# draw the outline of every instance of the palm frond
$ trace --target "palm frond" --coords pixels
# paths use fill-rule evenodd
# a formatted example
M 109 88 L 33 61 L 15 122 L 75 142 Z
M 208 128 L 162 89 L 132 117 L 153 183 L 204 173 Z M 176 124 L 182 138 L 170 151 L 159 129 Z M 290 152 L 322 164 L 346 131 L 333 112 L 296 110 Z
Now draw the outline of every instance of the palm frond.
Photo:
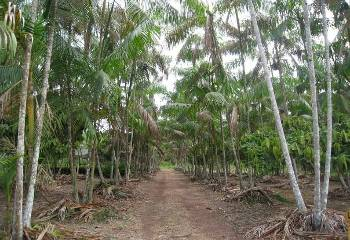
M 140 105 L 138 105 L 137 110 L 145 124 L 147 125 L 148 129 L 151 134 L 155 139 L 159 139 L 160 138 L 160 134 L 158 126 L 156 122 L 153 118 L 150 113 L 148 113 L 144 107 Z

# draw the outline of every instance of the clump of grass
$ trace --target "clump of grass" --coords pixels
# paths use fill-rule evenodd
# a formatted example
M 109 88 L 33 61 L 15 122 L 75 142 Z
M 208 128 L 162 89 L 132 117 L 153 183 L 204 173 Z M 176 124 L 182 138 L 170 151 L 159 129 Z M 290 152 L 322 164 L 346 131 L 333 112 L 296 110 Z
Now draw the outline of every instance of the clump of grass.
M 273 196 L 274 199 L 282 203 L 291 203 L 291 201 L 289 201 L 286 197 L 279 193 L 274 193 Z
M 108 221 L 108 220 L 117 218 L 118 216 L 117 212 L 115 210 L 107 208 L 102 208 L 102 209 L 94 213 L 93 217 L 93 221 L 99 223 L 103 223 Z
M 168 161 L 162 161 L 160 164 L 160 169 L 174 169 L 175 167 L 176 166 L 172 163 Z

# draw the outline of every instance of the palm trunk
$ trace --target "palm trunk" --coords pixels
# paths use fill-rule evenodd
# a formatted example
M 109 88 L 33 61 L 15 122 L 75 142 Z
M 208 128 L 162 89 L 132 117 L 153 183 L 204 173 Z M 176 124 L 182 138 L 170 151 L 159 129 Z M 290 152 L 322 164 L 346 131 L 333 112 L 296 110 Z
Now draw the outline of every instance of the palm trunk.
M 345 180 L 342 174 L 340 173 L 338 173 L 339 177 L 339 179 L 343 188 L 345 191 L 350 193 L 350 184 L 349 187 Z
M 102 183 L 106 183 L 106 181 L 103 175 L 103 172 L 101 166 L 99 155 L 97 151 L 96 152 L 96 158 L 98 171 L 100 179 Z
M 133 141 L 134 131 L 132 128 L 131 133 L 131 135 L 130 144 L 127 143 L 128 149 L 127 164 L 126 163 L 127 172 L 127 176 L 126 181 L 129 181 L 130 177 L 131 169 L 131 162 L 133 150 Z
M 325 46 L 326 73 L 327 87 L 327 137 L 326 150 L 325 169 L 325 173 L 323 183 L 321 205 L 322 203 L 322 210 L 326 209 L 327 205 L 327 201 L 329 188 L 329 182 L 331 166 L 331 161 L 332 139 L 332 113 L 333 109 L 332 104 L 332 82 L 331 75 L 330 58 L 329 49 L 327 17 L 326 14 L 325 0 L 321 0 L 321 9 L 323 17 L 323 30 Z
M 79 198 L 77 183 L 77 176 L 79 173 L 79 168 L 77 169 L 76 163 L 73 152 L 74 151 L 73 146 L 72 126 L 72 117 L 70 113 L 69 112 L 68 121 L 68 141 L 69 153 L 68 160 L 69 158 L 71 176 L 72 182 L 72 192 L 74 199 L 76 203 L 79 203 L 80 199 Z
M 31 61 L 31 57 L 33 42 L 33 35 L 30 33 L 28 33 L 25 38 L 25 46 L 23 68 L 23 76 L 21 90 L 19 111 L 18 130 L 18 135 L 17 148 L 16 152 L 18 156 L 17 162 L 16 177 L 16 183 L 14 197 L 13 222 L 12 235 L 12 239 L 19 240 L 23 240 L 23 171 L 25 148 L 25 126 L 26 108 L 27 100 L 28 80 Z M 33 0 L 32 3 L 31 14 L 32 22 L 35 22 L 36 18 L 37 6 L 37 0 Z
M 119 169 L 120 161 L 120 154 L 118 153 L 116 158 L 115 165 L 115 174 L 116 184 L 120 184 L 119 183 L 122 179 Z M 114 155 L 116 155 L 115 152 L 115 150 L 112 151 L 114 151 Z
M 205 152 L 202 152 L 203 162 L 204 177 L 206 180 L 208 178 L 207 163 L 206 157 L 204 153 Z
M 289 177 L 292 188 L 298 209 L 299 211 L 304 212 L 307 210 L 301 193 L 300 189 L 296 180 L 295 174 L 293 169 L 288 147 L 283 128 L 275 95 L 271 78 L 270 71 L 268 66 L 265 52 L 263 47 L 259 28 L 257 22 L 256 15 L 254 7 L 252 0 L 248 0 L 249 8 L 250 13 L 255 35 L 259 50 L 260 57 L 261 57 L 264 69 L 265 79 L 266 80 L 269 93 L 276 126 L 280 140 L 282 150 L 286 163 L 289 175 Z
M 114 178 L 114 172 L 115 162 L 116 158 L 114 149 L 112 149 L 111 163 L 111 167 L 109 177 L 112 182 Z
M 243 190 L 244 188 L 243 184 L 243 180 L 241 172 L 241 168 L 240 163 L 236 149 L 235 142 L 235 140 L 231 133 L 232 149 L 233 149 L 234 159 L 236 166 L 236 170 L 238 174 L 239 179 L 240 189 Z
M 276 54 L 277 63 L 279 75 L 280 84 L 281 88 L 282 100 L 283 98 L 282 105 L 283 110 L 287 116 L 289 114 L 288 109 L 286 93 L 286 88 L 283 76 L 282 64 L 281 62 L 280 55 L 277 44 L 278 43 L 274 42 L 274 46 Z M 294 170 L 296 170 L 295 168 Z
M 34 103 L 33 86 L 32 72 L 30 68 L 29 72 L 28 81 L 28 89 L 27 108 L 26 106 L 27 112 L 27 122 L 28 120 L 27 127 L 27 135 L 26 137 L 27 141 L 27 145 L 28 159 L 32 160 L 33 156 L 33 150 L 35 134 L 34 135 L 35 127 L 35 113 L 34 109 L 35 105 Z M 29 165 L 27 171 L 25 178 L 25 182 L 28 182 L 28 180 L 30 176 L 28 175 L 30 166 Z
M 49 86 L 48 80 L 51 67 L 51 60 L 53 44 L 54 32 L 54 22 L 55 14 L 57 6 L 57 1 L 53 0 L 52 5 L 53 3 L 53 12 L 51 18 L 52 22 L 49 26 L 48 33 L 47 53 L 46 57 L 44 70 L 43 77 L 43 84 L 41 96 L 41 103 L 39 109 L 39 113 L 37 117 L 36 126 L 37 124 L 36 131 L 36 135 L 34 151 L 33 158 L 31 164 L 31 169 L 29 185 L 28 190 L 24 212 L 23 219 L 25 227 L 30 227 L 31 223 L 31 216 L 33 207 L 35 187 L 37 175 L 38 162 L 40 153 L 40 149 L 42 132 L 45 110 L 46 103 L 47 93 Z
M 109 177 L 112 182 L 114 178 L 114 172 L 115 160 L 116 160 L 114 148 L 115 147 L 114 136 L 114 130 L 111 124 L 109 124 L 110 129 L 112 127 L 113 130 L 111 138 L 112 139 L 111 146 L 111 164 L 110 175 Z
M 310 85 L 311 97 L 312 108 L 313 130 L 313 147 L 314 169 L 315 178 L 314 197 L 314 207 L 313 222 L 314 228 L 319 228 L 321 223 L 321 210 L 320 177 L 320 145 L 319 130 L 318 113 L 317 94 L 317 90 L 315 73 L 313 56 L 312 43 L 312 39 L 310 27 L 310 23 L 308 6 L 306 0 L 304 0 L 303 7 L 303 11 L 305 27 L 306 50 L 307 54 L 308 68 Z
M 84 193 L 83 202 L 86 203 L 88 202 L 89 185 L 91 169 L 91 159 L 93 156 L 92 157 L 93 151 L 93 149 L 89 149 L 88 157 L 89 163 L 87 166 L 85 176 L 85 184 Z
M 222 145 L 223 161 L 224 173 L 225 181 L 225 185 L 227 185 L 228 178 L 227 175 L 227 164 L 226 160 L 225 145 L 224 140 L 225 142 L 224 136 L 223 125 L 223 121 L 221 111 L 220 113 L 220 125 L 222 140 Z
M 87 203 L 91 203 L 93 200 L 94 181 L 95 176 L 94 172 L 95 174 L 96 152 L 97 151 L 95 139 L 92 147 L 92 151 L 90 161 L 90 174 L 88 182 L 88 188 L 87 199 Z

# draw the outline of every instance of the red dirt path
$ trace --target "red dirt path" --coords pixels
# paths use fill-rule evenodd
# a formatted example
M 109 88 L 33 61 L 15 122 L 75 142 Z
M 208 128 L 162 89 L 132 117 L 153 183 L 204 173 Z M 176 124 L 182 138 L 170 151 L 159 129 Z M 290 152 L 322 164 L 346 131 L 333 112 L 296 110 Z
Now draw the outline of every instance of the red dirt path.
M 233 227 L 221 212 L 221 208 L 217 207 L 218 200 L 213 198 L 211 191 L 189 181 L 189 179 L 181 173 L 171 170 L 162 170 L 150 181 L 141 183 L 139 189 L 146 194 L 146 199 L 135 206 L 130 213 L 132 217 L 130 220 L 117 235 L 117 239 L 159 240 L 172 239 L 214 240 L 225 239 L 229 240 L 240 239 L 234 231 Z

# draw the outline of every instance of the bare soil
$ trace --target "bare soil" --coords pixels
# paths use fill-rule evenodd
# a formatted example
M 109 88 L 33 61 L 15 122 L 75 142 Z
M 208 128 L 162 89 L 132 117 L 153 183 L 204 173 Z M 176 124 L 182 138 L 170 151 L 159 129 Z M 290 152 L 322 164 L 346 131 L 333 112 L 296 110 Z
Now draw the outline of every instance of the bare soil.
M 130 211 L 132 218 L 124 229 L 117 234 L 118 239 L 138 239 L 146 240 L 157 239 L 161 240 L 170 239 L 183 239 L 204 240 L 227 239 L 240 239 L 233 226 L 227 220 L 223 214 L 224 210 L 220 205 L 225 203 L 218 201 L 218 195 L 200 185 L 190 182 L 189 178 L 179 172 L 172 170 L 162 170 L 150 181 L 142 183 L 138 186 L 146 195 L 145 200 L 138 203 L 136 207 Z

